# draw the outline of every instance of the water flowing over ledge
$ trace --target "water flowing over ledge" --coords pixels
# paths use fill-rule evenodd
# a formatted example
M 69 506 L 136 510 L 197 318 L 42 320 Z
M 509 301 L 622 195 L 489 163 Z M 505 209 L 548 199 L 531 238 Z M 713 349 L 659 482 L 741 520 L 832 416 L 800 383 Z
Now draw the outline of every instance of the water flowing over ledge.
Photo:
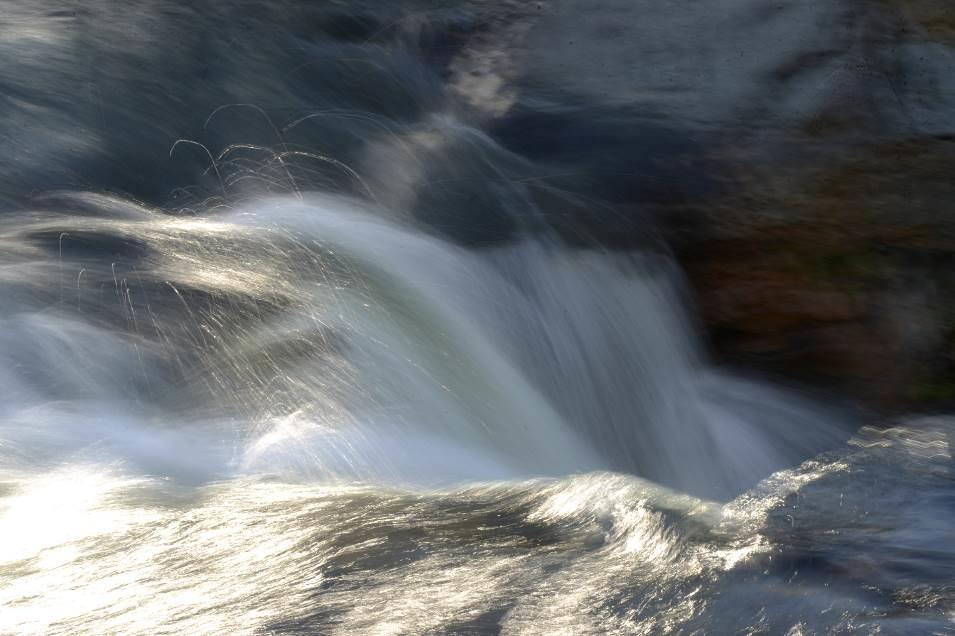
M 836 322 L 871 343 L 862 371 L 815 361 L 816 380 L 844 374 L 882 396 L 891 384 L 903 392 L 916 363 L 945 337 L 917 272 L 944 260 L 944 231 L 924 243 L 925 221 L 904 205 L 887 216 L 919 230 L 895 240 L 878 222 L 865 238 L 916 255 L 873 265 L 826 233 L 841 223 L 868 229 L 869 198 L 860 221 L 843 207 L 855 187 L 885 193 L 879 153 L 901 158 L 892 196 L 909 200 L 909 175 L 938 186 L 924 200 L 950 192 L 927 158 L 950 155 L 951 49 L 945 18 L 925 2 L 766 3 L 736 0 L 688 5 L 590 0 L 534 2 L 212 2 L 194 7 L 165 2 L 95 0 L 69 11 L 41 0 L 0 11 L 0 139 L 0 426 L 0 634 L 368 634 L 948 633 L 955 618 L 951 419 L 906 417 L 860 428 L 863 418 L 832 395 L 776 386 L 715 365 L 711 350 L 739 341 L 788 369 L 796 353 L 820 354 L 820 327 Z M 834 218 L 786 203 L 794 191 Z M 833 290 L 832 282 L 862 280 L 868 288 Z M 928 376 L 946 372 L 938 358 L 925 358 Z M 890 37 L 897 23 L 924 30 Z M 875 166 L 853 163 L 873 147 Z

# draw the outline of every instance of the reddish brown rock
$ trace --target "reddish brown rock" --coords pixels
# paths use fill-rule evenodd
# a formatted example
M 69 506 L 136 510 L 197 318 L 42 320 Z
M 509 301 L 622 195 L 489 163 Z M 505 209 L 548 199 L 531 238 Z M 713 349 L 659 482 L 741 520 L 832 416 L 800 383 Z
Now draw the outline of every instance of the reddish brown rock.
M 756 168 L 752 177 L 739 179 L 739 192 L 721 205 L 708 224 L 709 231 L 683 249 L 683 258 L 717 352 L 727 360 L 757 364 L 794 377 L 838 384 L 868 403 L 886 406 L 928 404 L 955 398 L 955 367 L 952 363 L 955 338 L 955 238 L 955 141 L 934 138 L 861 146 L 838 159 L 806 169 L 794 168 L 780 178 L 760 179 Z

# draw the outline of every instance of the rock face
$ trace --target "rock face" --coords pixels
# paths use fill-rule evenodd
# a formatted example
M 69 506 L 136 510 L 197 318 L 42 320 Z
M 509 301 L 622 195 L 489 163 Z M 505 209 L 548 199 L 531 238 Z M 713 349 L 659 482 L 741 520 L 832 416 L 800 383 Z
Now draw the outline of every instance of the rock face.
M 726 356 L 748 360 L 800 376 L 823 378 L 852 389 L 857 395 L 884 406 L 945 401 L 955 398 L 952 358 L 955 335 L 955 284 L 950 271 L 955 258 L 955 226 L 952 221 L 955 186 L 949 168 L 955 160 L 955 142 L 947 139 L 925 138 L 865 145 L 843 157 L 791 174 L 781 183 L 755 177 L 717 212 L 710 234 L 683 248 L 684 262 L 700 294 L 701 307 L 717 349 Z
M 615 206 L 614 222 L 596 221 L 625 244 L 647 228 L 647 210 L 685 265 L 716 352 L 728 362 L 754 364 L 793 377 L 840 387 L 870 404 L 888 407 L 937 404 L 955 400 L 955 281 L 950 273 L 955 251 L 955 5 L 941 0 L 835 0 L 828 2 L 745 0 L 680 3 L 622 0 L 553 0 L 528 7 L 522 26 L 483 37 L 482 47 L 498 47 L 499 86 L 491 130 L 507 147 L 576 177 L 554 177 L 547 182 L 566 192 L 595 191 Z
M 708 230 L 680 250 L 700 296 L 702 310 L 717 350 L 728 358 L 754 362 L 798 377 L 821 378 L 847 388 L 870 403 L 890 407 L 943 405 L 955 400 L 955 289 L 950 268 L 955 259 L 955 182 L 950 173 L 955 157 L 955 74 L 941 70 L 955 67 L 955 8 L 932 2 L 873 2 L 860 26 L 861 68 L 874 81 L 844 95 L 823 93 L 818 105 L 801 120 L 780 130 L 794 151 L 771 161 L 752 146 L 735 155 L 738 176 L 722 204 L 706 212 Z M 891 91 L 877 91 L 879 82 Z

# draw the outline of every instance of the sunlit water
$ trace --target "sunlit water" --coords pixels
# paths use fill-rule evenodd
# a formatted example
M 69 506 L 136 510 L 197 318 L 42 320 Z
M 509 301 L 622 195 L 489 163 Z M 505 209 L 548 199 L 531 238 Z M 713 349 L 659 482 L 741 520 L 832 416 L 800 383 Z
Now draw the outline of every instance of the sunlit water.
M 105 0 L 66 13 L 37 2 L 0 15 L 0 48 L 10 60 L 0 78 L 6 105 L 0 224 L 0 634 L 372 634 L 951 633 L 955 609 L 952 420 L 915 418 L 865 429 L 843 409 L 717 369 L 707 358 L 679 268 L 641 214 L 659 179 L 650 152 L 689 152 L 694 147 L 667 126 L 581 104 L 535 84 L 565 73 L 563 62 L 518 86 L 513 41 L 573 28 L 569 3 L 532 28 L 527 6 L 444 3 L 425 14 L 381 6 L 251 7 L 237 0 L 198 11 L 160 2 L 119 12 Z M 494 118 L 544 111 L 542 137 L 519 138 L 525 123 Z M 606 171 L 614 151 L 649 174 Z M 667 189 L 700 180 L 679 170 L 662 174 Z M 527 73 L 553 58 L 531 47 Z M 583 94 L 604 94 L 606 87 L 583 81 Z
M 172 217 L 114 199 L 76 195 L 50 203 L 73 214 L 33 212 L 5 223 L 3 277 L 9 300 L 3 307 L 0 557 L 3 582 L 0 630 L 11 633 L 652 633 L 686 631 L 945 630 L 953 609 L 950 423 L 937 419 L 887 431 L 864 430 L 846 445 L 837 415 L 789 395 L 708 369 L 680 306 L 678 274 L 664 257 L 567 248 L 539 237 L 503 247 L 468 250 L 389 220 L 385 211 L 340 198 L 270 199 L 205 218 Z

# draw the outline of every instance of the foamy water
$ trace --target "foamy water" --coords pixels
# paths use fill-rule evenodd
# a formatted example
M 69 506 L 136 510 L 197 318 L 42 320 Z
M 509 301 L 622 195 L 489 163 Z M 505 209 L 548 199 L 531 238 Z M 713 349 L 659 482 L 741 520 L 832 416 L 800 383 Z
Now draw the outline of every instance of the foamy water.
M 669 64 L 641 67 L 646 110 L 627 111 L 641 91 L 607 86 L 630 63 L 619 55 L 592 78 L 570 47 L 544 55 L 538 42 L 580 32 L 594 51 L 617 37 L 598 17 L 574 25 L 568 3 L 399 5 L 330 2 L 310 7 L 237 1 L 194 8 L 165 3 L 90 2 L 72 12 L 37 2 L 0 14 L 4 156 L 0 194 L 0 634 L 382 634 L 949 633 L 954 615 L 951 420 L 912 418 L 865 429 L 843 408 L 713 366 L 695 321 L 693 298 L 648 209 L 707 190 L 695 131 L 740 116 L 768 63 L 750 60 L 721 81 L 711 109 L 695 97 L 709 74 L 669 91 L 666 68 L 681 69 L 706 46 L 675 49 Z M 833 8 L 801 7 L 791 32 L 770 14 L 765 37 L 784 31 L 769 59 L 785 58 L 806 28 L 843 13 Z M 694 8 L 688 31 L 709 30 L 707 15 Z M 653 38 L 617 50 L 645 56 Z M 733 2 L 731 16 L 750 14 L 753 2 Z M 640 27 L 676 19 L 664 8 Z

